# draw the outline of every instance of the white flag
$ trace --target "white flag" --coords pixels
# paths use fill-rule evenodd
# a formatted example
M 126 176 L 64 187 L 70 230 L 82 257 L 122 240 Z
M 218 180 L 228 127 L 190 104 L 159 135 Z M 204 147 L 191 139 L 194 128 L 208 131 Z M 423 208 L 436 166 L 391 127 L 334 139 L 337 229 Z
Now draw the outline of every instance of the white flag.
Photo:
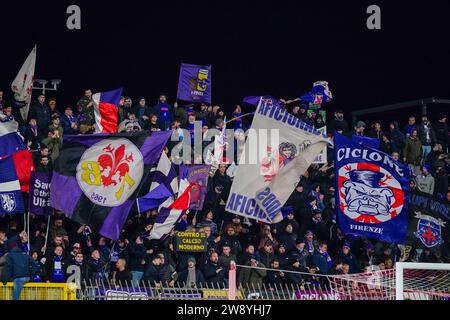
M 330 141 L 326 136 L 314 128 L 306 124 L 283 108 L 269 101 L 260 101 L 256 110 L 249 134 L 234 179 L 226 206 L 226 211 L 268 223 L 275 223 L 281 221 L 283 217 L 280 211 L 298 183 L 302 174 L 306 171 L 316 157 Z M 268 133 L 270 138 L 265 139 Z M 257 136 L 257 143 L 254 142 Z
M 29 105 L 31 101 L 33 83 L 34 79 L 36 58 L 36 47 L 35 45 L 32 51 L 31 51 L 18 73 L 16 77 L 12 83 L 11 88 L 14 93 L 14 97 L 16 101 L 26 102 L 26 106 L 20 109 L 21 114 L 25 121 L 26 121 L 28 114 Z

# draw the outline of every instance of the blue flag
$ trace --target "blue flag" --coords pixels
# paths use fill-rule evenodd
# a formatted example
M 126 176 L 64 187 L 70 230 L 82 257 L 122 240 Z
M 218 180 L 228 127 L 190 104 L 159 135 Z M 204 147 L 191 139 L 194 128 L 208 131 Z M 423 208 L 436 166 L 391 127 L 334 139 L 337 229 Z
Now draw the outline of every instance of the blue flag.
M 351 141 L 335 131 L 334 141 L 335 159 L 336 163 L 335 170 L 337 220 L 342 231 L 346 234 L 352 234 L 394 243 L 403 243 L 406 235 L 408 218 L 408 189 L 409 171 L 407 166 L 394 160 L 386 154 L 375 149 L 366 147 Z
M 182 63 L 181 66 L 178 85 L 177 98 L 178 99 L 185 101 L 203 103 L 211 103 L 211 66 L 202 66 L 190 64 L 186 64 Z
M 3 158 L 0 157 L 0 214 L 15 214 L 24 213 L 24 204 L 21 191 L 21 187 L 19 182 L 18 175 L 16 171 L 16 167 L 13 156 L 7 156 Z
M 311 90 L 300 97 L 301 100 L 307 102 L 317 105 L 319 105 L 327 103 L 333 100 L 332 95 L 332 94 L 330 90 L 329 91 L 328 82 L 326 81 L 318 81 L 313 84 L 313 88 Z
M 379 139 L 375 138 L 369 138 L 371 137 L 353 135 L 352 137 L 352 141 L 354 142 L 370 148 L 377 149 L 379 149 L 380 141 Z
M 144 196 L 137 199 L 138 211 L 141 213 L 158 207 L 165 201 L 170 197 L 173 196 L 172 192 L 167 188 L 165 184 L 160 184 L 154 189 L 148 193 Z
M 266 96 L 247 96 L 243 98 L 242 102 L 250 104 L 256 107 L 258 106 L 259 102 L 261 99 L 262 97 L 262 102 L 268 104 L 272 104 L 278 107 L 283 108 L 284 108 L 284 104 L 280 101 L 272 96 L 268 95 Z

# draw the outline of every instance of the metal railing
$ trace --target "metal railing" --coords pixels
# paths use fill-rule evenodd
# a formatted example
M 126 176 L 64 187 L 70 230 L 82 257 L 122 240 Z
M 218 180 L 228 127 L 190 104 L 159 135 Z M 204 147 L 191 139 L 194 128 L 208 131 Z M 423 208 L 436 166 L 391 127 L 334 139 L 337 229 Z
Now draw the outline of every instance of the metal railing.
M 203 283 L 193 286 L 183 283 L 176 282 L 173 286 L 163 285 L 158 285 L 146 281 L 142 281 L 137 284 L 132 281 L 114 284 L 104 281 L 88 281 L 83 283 L 79 291 L 79 297 L 83 300 L 228 300 L 228 288 L 226 284 Z M 317 283 L 309 283 L 307 282 L 299 284 L 290 283 L 278 284 L 272 284 L 264 283 L 242 283 L 237 286 L 236 295 L 236 300 L 337 300 L 338 296 L 330 290 L 330 288 Z

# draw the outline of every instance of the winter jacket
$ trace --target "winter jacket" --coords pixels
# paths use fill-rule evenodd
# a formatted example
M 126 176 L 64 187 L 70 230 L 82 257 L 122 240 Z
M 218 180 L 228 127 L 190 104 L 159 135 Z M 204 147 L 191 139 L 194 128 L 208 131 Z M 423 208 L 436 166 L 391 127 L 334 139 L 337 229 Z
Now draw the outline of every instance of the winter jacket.
M 265 269 L 259 269 L 262 268 L 266 268 L 266 266 L 262 263 L 258 263 L 258 268 L 242 268 L 239 273 L 238 278 L 238 284 L 242 284 L 245 286 L 249 286 L 251 289 L 253 286 L 257 288 L 262 285 L 264 277 L 265 277 L 267 273 Z M 251 266 L 251 262 L 248 262 L 247 266 Z
M 422 144 L 420 140 L 416 138 L 417 139 L 408 138 L 404 149 L 403 154 L 406 159 L 406 163 L 417 166 L 420 165 L 422 157 Z
M 202 272 L 198 269 L 195 270 L 196 281 L 195 285 L 198 287 L 203 286 L 205 283 L 205 278 Z M 187 267 L 186 269 L 182 270 L 179 275 L 177 281 L 178 283 L 182 284 L 186 284 L 188 276 L 189 271 Z M 191 285 L 189 284 L 187 284 L 187 285 Z
M 48 281 L 53 282 L 53 277 L 55 261 L 55 255 L 50 255 L 46 260 L 44 265 L 46 273 L 46 279 L 44 280 Z M 65 281 L 66 275 L 66 271 L 68 264 L 68 262 L 62 256 L 61 261 L 61 266 L 63 274 L 64 279 Z
M 11 279 L 26 277 L 30 277 L 31 273 L 31 268 L 33 264 L 33 261 L 31 257 L 25 253 L 19 248 L 13 248 L 8 254 L 6 258 L 6 278 Z
M 279 271 L 277 271 L 269 270 L 268 272 L 267 270 L 267 275 L 265 279 L 265 282 L 273 287 L 279 287 L 282 285 L 286 284 L 288 280 L 288 276 L 287 273 L 283 273 Z
M 435 181 L 434 177 L 430 174 L 425 175 L 421 174 L 416 177 L 417 186 L 420 191 L 430 194 L 433 194 L 434 192 L 435 185 Z
M 130 258 L 129 264 L 129 268 L 131 271 L 135 271 L 144 272 L 145 268 L 145 260 L 147 257 L 147 253 L 144 244 L 138 244 L 134 243 L 130 245 L 129 260 Z
M 45 146 L 47 146 L 50 152 L 51 152 L 50 157 L 53 160 L 51 161 L 55 161 L 59 156 L 60 149 L 62 148 L 63 139 L 61 135 L 59 138 L 55 138 L 49 137 L 43 139 L 42 142 Z
M 51 123 L 51 116 L 50 109 L 46 103 L 40 104 L 39 102 L 35 102 L 37 103 L 33 104 L 29 113 L 28 119 L 32 119 L 32 118 L 36 119 L 37 125 L 39 132 L 41 138 L 47 136 L 48 131 L 48 127 Z
M 231 261 L 235 261 L 236 263 L 236 255 L 231 253 L 227 256 L 223 254 L 222 253 L 219 257 L 219 264 L 227 273 L 229 270 L 229 269 Z
M 438 122 L 433 125 L 433 127 L 436 138 L 436 142 L 437 142 L 443 145 L 443 149 L 445 150 L 445 148 L 448 144 L 449 138 L 449 128 L 447 124 L 442 122 Z
M 333 132 L 334 130 L 338 131 L 342 131 L 345 133 L 349 131 L 349 127 L 348 122 L 344 119 L 337 119 L 335 116 L 335 118 L 331 120 L 329 126 L 330 132 L 334 133 Z
M 406 143 L 404 134 L 398 129 L 398 124 L 395 120 L 394 122 L 392 122 L 394 126 L 394 129 L 390 131 L 391 141 L 393 144 L 393 148 L 396 150 L 394 151 L 401 152 L 404 148 Z
M 350 265 L 349 266 L 349 273 L 358 273 L 360 268 L 357 259 L 354 254 L 350 253 L 347 254 L 347 255 L 342 252 L 341 251 L 338 255 L 337 260 L 338 261 L 344 264 Z
M 157 266 L 152 263 L 150 263 L 145 270 L 144 276 L 143 276 L 142 280 L 148 283 L 152 286 L 156 283 L 158 283 L 162 281 L 161 278 L 160 269 L 162 268 L 159 266 Z
M 284 232 L 279 236 L 279 240 L 280 244 L 284 244 L 286 248 L 286 251 L 290 252 L 290 251 L 295 249 L 296 242 L 297 238 L 297 234 L 293 233 L 290 233 Z
M 217 270 L 221 268 L 219 264 L 214 264 L 209 259 L 203 269 L 203 273 L 205 278 L 206 283 L 210 286 L 218 286 L 216 285 L 222 286 L 224 282 L 225 276 L 225 271 L 222 267 L 222 271 L 216 272 Z
M 242 250 L 241 245 L 237 236 L 229 236 L 226 234 L 221 237 L 220 248 L 221 248 L 225 245 L 226 245 L 230 246 L 231 250 L 231 253 L 237 256 L 238 255 L 242 252 Z
M 328 274 L 329 268 L 330 270 L 331 263 L 328 262 L 326 256 L 323 254 L 318 250 L 316 251 L 315 251 L 311 259 L 311 264 L 314 266 L 318 267 L 318 273 L 323 274 Z
M 71 125 L 72 125 L 72 122 L 70 121 L 68 116 L 64 115 L 62 115 L 60 119 L 61 127 L 63 128 L 63 132 L 64 134 L 75 135 L 79 133 L 79 125 L 80 125 L 79 121 L 77 117 L 73 116 L 73 122 L 75 122 L 77 126 L 77 129 L 73 129 Z

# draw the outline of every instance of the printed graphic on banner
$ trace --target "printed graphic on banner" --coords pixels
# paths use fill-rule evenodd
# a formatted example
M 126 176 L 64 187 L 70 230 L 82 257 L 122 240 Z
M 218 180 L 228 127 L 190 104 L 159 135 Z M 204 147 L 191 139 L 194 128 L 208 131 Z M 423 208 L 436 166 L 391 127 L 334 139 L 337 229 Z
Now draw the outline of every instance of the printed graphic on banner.
M 340 293 L 326 290 L 317 291 L 313 290 L 306 290 L 304 291 L 296 291 L 295 294 L 295 299 L 298 300 L 344 300 L 344 296 Z
M 394 160 L 387 155 L 377 150 L 360 145 L 349 140 L 335 131 L 336 187 L 336 202 L 338 214 L 338 223 L 345 234 L 354 234 L 387 241 L 388 242 L 403 243 L 406 234 L 407 222 L 407 209 L 409 171 L 406 166 Z
M 191 232 L 187 231 L 185 232 L 177 232 L 175 236 L 176 244 L 176 252 L 207 252 L 207 237 L 206 233 L 202 232 Z
M 19 180 L 17 171 L 18 167 L 15 162 L 13 156 L 8 156 L 0 159 L 0 214 L 15 214 L 24 213 L 24 204 L 22 195 L 21 190 L 21 186 Z
M 207 190 L 208 176 L 210 169 L 211 165 L 187 165 L 188 177 L 188 181 L 195 184 L 191 189 L 189 209 L 194 210 L 202 210 Z
M 104 139 L 91 147 L 85 151 L 77 167 L 77 180 L 85 195 L 94 203 L 105 206 L 112 207 L 120 205 L 125 202 L 136 189 L 140 182 L 143 174 L 143 161 L 141 153 L 134 144 L 125 139 Z
M 50 205 L 50 185 L 52 173 L 50 172 L 33 172 L 30 179 L 29 200 L 29 212 L 40 215 L 49 215 L 53 213 L 53 209 Z
M 183 63 L 181 66 L 178 87 L 177 98 L 184 101 L 195 102 L 202 102 L 211 103 L 211 66 L 201 66 Z
M 112 240 L 117 240 L 130 210 L 138 197 L 142 197 L 148 190 L 150 184 L 141 177 L 147 177 L 152 166 L 158 162 L 161 152 L 171 135 L 171 131 L 163 131 L 159 132 L 152 132 L 150 136 L 147 132 L 115 134 L 106 135 L 102 134 L 88 135 L 64 135 L 64 142 L 58 158 L 55 162 L 50 189 L 50 200 L 52 207 L 65 213 L 67 217 L 81 224 L 87 224 L 96 232 Z M 146 188 L 142 187 L 146 184 Z
M 317 156 L 326 146 L 329 141 L 321 132 L 306 124 L 270 99 L 260 99 L 251 127 L 259 143 L 255 150 L 252 139 L 247 139 L 234 179 L 226 206 L 226 211 L 268 223 L 276 223 L 283 219 L 281 209 L 294 189 L 303 174 Z M 252 155 L 255 161 L 249 160 Z
M 433 251 L 440 251 L 441 245 L 450 240 L 450 229 L 449 225 L 450 221 L 450 205 L 432 195 L 418 191 L 411 191 L 409 198 L 409 224 L 407 237 L 404 243 L 418 248 L 427 249 Z
M 316 164 L 323 164 L 327 163 L 327 147 L 324 147 L 314 160 L 313 163 Z M 327 129 L 325 125 L 324 127 L 316 129 L 324 135 L 327 135 Z

